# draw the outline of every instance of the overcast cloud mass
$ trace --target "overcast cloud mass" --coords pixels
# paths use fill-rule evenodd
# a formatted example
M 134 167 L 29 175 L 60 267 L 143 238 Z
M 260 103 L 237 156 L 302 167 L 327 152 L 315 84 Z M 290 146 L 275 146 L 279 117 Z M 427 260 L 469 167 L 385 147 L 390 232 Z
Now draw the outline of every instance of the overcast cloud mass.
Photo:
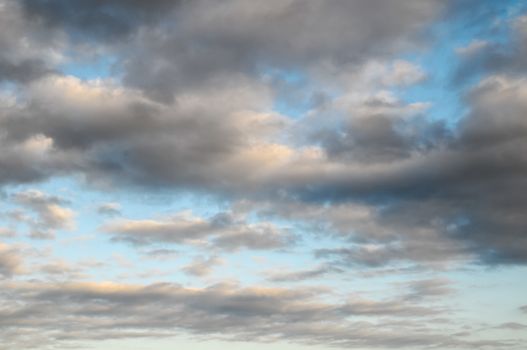
M 134 349 L 263 349 L 298 350 L 357 349 L 522 350 L 527 342 L 527 8 L 523 1 L 459 0 L 150 0 L 0 0 L 0 349 Z

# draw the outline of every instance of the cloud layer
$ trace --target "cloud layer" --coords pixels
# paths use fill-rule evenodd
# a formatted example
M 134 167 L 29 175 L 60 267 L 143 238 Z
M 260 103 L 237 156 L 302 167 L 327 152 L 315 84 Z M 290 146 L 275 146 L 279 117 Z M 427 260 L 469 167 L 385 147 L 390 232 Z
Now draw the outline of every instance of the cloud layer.
M 53 348 L 90 340 L 170 336 L 185 334 L 245 341 L 288 342 L 355 348 L 517 349 L 522 343 L 505 332 L 521 329 L 521 319 L 474 323 L 463 312 L 473 307 L 465 296 L 455 299 L 455 278 L 439 276 L 438 271 L 462 273 L 483 268 L 523 269 L 527 262 L 527 82 L 527 21 L 524 7 L 480 1 L 390 0 L 172 1 L 0 0 L 0 317 L 0 348 Z M 482 336 L 484 327 L 504 332 Z M 522 304 L 511 307 L 518 313 L 526 311 Z

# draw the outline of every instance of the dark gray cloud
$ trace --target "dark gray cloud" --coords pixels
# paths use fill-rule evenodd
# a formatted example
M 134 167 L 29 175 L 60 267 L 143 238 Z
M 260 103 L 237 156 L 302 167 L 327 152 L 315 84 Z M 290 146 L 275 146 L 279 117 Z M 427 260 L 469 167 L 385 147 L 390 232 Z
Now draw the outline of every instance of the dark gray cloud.
M 54 161 L 42 160 L 30 153 L 26 157 L 24 153 L 25 149 L 16 146 L 12 147 L 6 146 L 8 147 L 3 147 L 4 152 L 0 157 L 0 183 L 4 184 L 9 183 L 23 183 L 34 182 L 45 179 L 52 175 L 56 174 L 58 169 L 53 167 Z
M 163 101 L 172 101 L 176 92 L 206 85 L 238 75 L 262 76 L 268 70 L 298 68 L 303 69 L 329 61 L 336 63 L 360 62 L 374 56 L 384 56 L 425 43 L 424 36 L 428 24 L 439 17 L 449 6 L 438 0 L 403 0 L 396 4 L 383 0 L 334 1 L 325 3 L 309 0 L 268 1 L 260 4 L 250 4 L 237 0 L 217 2 L 207 0 L 191 1 L 124 1 L 116 0 L 106 1 L 24 0 L 20 2 L 4 1 L 15 9 L 20 20 L 36 24 L 49 37 L 67 38 L 69 50 L 88 57 L 95 55 L 103 48 L 117 60 L 116 69 L 122 73 L 126 84 L 143 89 L 148 95 Z M 23 71 L 46 72 L 46 66 L 39 70 L 37 66 Z M 8 75 L 13 75 L 17 69 L 12 66 Z
M 390 264 L 419 263 L 432 264 L 434 263 L 441 264 L 447 261 L 453 263 L 455 258 L 463 259 L 462 250 L 455 246 L 452 242 L 436 237 L 433 242 L 434 236 L 430 235 L 430 240 L 427 239 L 417 242 L 411 242 L 411 233 L 400 241 L 376 244 L 365 244 L 356 246 L 349 248 L 325 249 L 319 249 L 315 251 L 315 256 L 324 259 L 328 259 L 339 266 L 343 267 L 345 266 L 379 268 Z
M 329 157 L 338 159 L 353 160 L 365 163 L 371 162 L 386 163 L 407 158 L 416 153 L 440 147 L 446 143 L 450 136 L 450 132 L 442 122 L 429 123 L 420 114 L 417 118 L 407 119 L 399 118 L 395 115 L 383 114 L 370 114 L 364 117 L 354 118 L 340 129 L 338 134 L 330 130 L 320 132 L 314 136 L 314 140 L 322 143 L 327 152 Z
M 376 149 L 367 161 L 359 162 L 364 165 L 360 170 L 354 168 L 358 162 L 347 162 L 349 171 L 343 170 L 341 175 L 329 176 L 318 184 L 312 184 L 298 190 L 307 201 L 344 201 L 353 200 L 368 203 L 380 209 L 378 223 L 400 236 L 417 230 L 435 232 L 448 239 L 435 247 L 439 251 L 457 250 L 446 245 L 451 238 L 458 241 L 460 250 L 476 253 L 485 263 L 524 263 L 527 258 L 525 247 L 525 222 L 522 214 L 527 204 L 519 193 L 524 193 L 526 173 L 524 151 L 526 147 L 525 100 L 525 80 L 493 75 L 483 81 L 467 95 L 467 102 L 472 111 L 456 125 L 455 136 L 446 138 L 436 146 L 402 157 L 397 161 L 387 161 L 375 162 Z M 383 247 L 373 256 L 362 249 L 344 249 L 353 260 L 368 257 L 367 264 L 374 265 L 398 255 L 399 250 L 406 250 L 397 244 Z M 414 254 L 419 254 L 419 240 L 406 243 L 410 246 L 415 244 Z
M 159 0 L 147 1 L 133 0 L 129 1 L 115 0 L 82 0 L 73 2 L 65 0 L 22 0 L 22 7 L 27 17 L 31 20 L 41 21 L 46 25 L 64 28 L 71 33 L 85 36 L 89 39 L 94 37 L 100 40 L 106 40 L 119 39 L 137 30 L 143 25 L 166 14 L 178 4 L 179 0 Z
M 6 81 L 23 84 L 55 72 L 55 64 L 60 61 L 61 53 L 58 52 L 63 48 L 63 42 L 59 36 L 52 32 L 48 31 L 37 23 L 26 19 L 23 15 L 18 2 L 7 0 L 0 1 L 0 83 Z
M 328 3 L 313 1 L 268 1 L 264 3 L 248 4 L 242 1 L 234 0 L 220 3 L 208 1 L 187 2 L 175 15 L 173 31 L 168 35 L 156 28 L 142 32 L 139 37 L 141 44 L 135 47 L 135 54 L 126 58 L 124 68 L 124 81 L 132 86 L 139 87 L 157 99 L 170 100 L 176 91 L 200 86 L 241 74 L 259 75 L 273 69 L 304 69 L 328 60 L 338 64 L 346 62 L 359 62 L 373 56 L 382 56 L 415 45 L 426 23 L 439 16 L 443 7 L 442 2 L 405 0 L 396 4 L 386 1 L 333 1 Z M 329 23 L 326 18 L 333 18 Z
M 334 203 L 329 211 L 320 207 L 318 211 L 301 206 L 297 209 L 305 214 L 292 214 L 282 206 L 275 213 L 280 211 L 293 218 L 305 219 L 314 213 L 319 226 L 316 230 L 323 232 L 341 232 L 353 239 L 353 247 L 318 251 L 319 255 L 339 257 L 341 262 L 371 266 L 381 266 L 387 263 L 408 259 L 415 261 L 445 261 L 468 254 L 476 254 L 484 263 L 524 263 L 527 256 L 524 246 L 526 221 L 522 220 L 526 204 L 521 195 L 525 186 L 526 170 L 524 156 L 526 127 L 524 117 L 526 109 L 524 80 L 501 76 L 492 76 L 483 81 L 467 95 L 467 102 L 472 111 L 450 132 L 432 133 L 431 142 L 423 148 L 412 138 L 399 133 L 397 137 L 405 141 L 405 146 L 395 145 L 386 146 L 385 129 L 395 134 L 397 119 L 382 118 L 391 128 L 377 127 L 366 120 L 366 128 L 371 126 L 381 136 L 366 132 L 364 137 L 374 135 L 358 148 L 358 156 L 353 147 L 339 147 L 339 153 L 335 152 L 335 142 L 342 134 L 341 129 L 333 130 L 333 144 L 325 145 L 342 167 L 340 172 L 326 172 L 324 177 L 318 177 L 303 185 L 297 180 L 291 188 L 292 192 L 309 202 Z M 343 221 L 338 203 L 349 202 L 364 203 L 364 208 L 349 206 L 350 219 Z M 363 125 L 359 124 L 352 131 L 360 135 Z M 388 151 L 400 153 L 379 153 L 385 146 Z M 427 133 L 417 133 L 423 138 Z
M 339 269 L 350 267 L 364 267 L 378 269 L 396 265 L 400 268 L 408 264 L 417 264 L 412 268 L 417 268 L 421 265 L 438 267 L 464 262 L 472 258 L 463 244 L 458 240 L 443 234 L 441 225 L 437 224 L 429 225 L 426 218 L 422 221 L 417 217 L 400 213 L 388 216 L 386 210 L 378 208 L 378 203 L 371 204 L 346 201 L 335 202 L 330 205 L 316 201 L 304 202 L 283 200 L 279 203 L 271 202 L 259 202 L 239 205 L 257 212 L 264 217 L 290 220 L 298 229 L 320 238 L 329 237 L 338 242 L 337 249 L 333 243 L 328 247 L 321 246 L 314 252 L 317 257 L 330 262 L 329 266 Z M 422 203 L 429 207 L 429 211 L 435 212 L 442 208 L 429 203 Z
M 41 77 L 47 74 L 53 73 L 53 70 L 51 68 L 47 67 L 46 63 L 37 59 L 28 59 L 23 61 L 14 63 L 15 62 L 0 61 L 0 80 L 15 81 L 24 83 Z

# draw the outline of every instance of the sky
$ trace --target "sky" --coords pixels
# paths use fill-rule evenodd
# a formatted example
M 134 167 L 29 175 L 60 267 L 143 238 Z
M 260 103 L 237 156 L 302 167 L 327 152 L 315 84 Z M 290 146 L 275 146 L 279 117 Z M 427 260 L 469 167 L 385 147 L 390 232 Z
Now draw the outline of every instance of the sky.
M 523 350 L 527 341 L 527 46 L 527 5 L 524 1 L 458 0 L 126 0 L 0 0 L 0 350 L 216 349 L 247 350 L 411 349 L 464 350 Z

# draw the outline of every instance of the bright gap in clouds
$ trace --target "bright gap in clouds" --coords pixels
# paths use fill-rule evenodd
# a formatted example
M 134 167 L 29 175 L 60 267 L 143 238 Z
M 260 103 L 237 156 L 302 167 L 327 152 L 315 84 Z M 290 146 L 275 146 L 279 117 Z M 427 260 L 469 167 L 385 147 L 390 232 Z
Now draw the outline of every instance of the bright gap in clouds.
M 174 349 L 350 349 L 523 349 L 527 327 L 526 274 L 527 146 L 527 7 L 516 1 L 359 0 L 185 1 L 0 0 L 0 349 Z

